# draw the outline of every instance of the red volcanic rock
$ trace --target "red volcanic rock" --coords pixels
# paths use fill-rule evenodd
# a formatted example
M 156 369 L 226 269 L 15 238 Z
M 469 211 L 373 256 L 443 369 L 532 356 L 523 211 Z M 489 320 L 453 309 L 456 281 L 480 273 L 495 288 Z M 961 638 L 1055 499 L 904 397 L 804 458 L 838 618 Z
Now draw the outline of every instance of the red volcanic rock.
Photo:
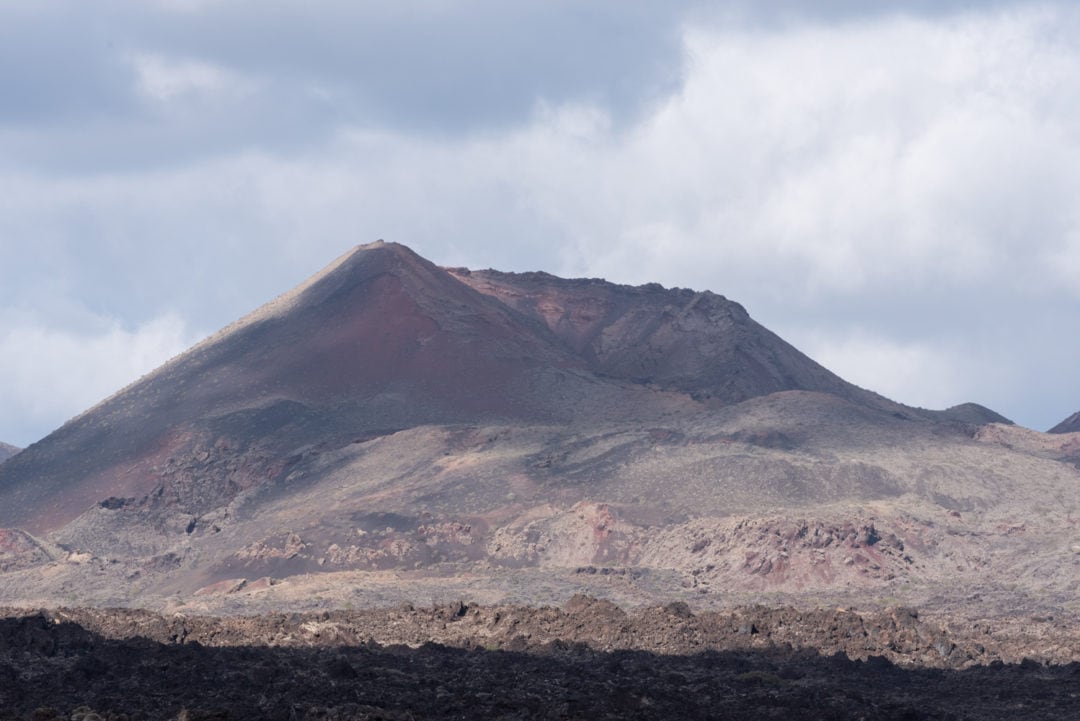
M 910 419 L 921 418 L 980 426 L 989 423 L 1012 423 L 1008 419 L 978 404 L 965 403 L 940 412 L 906 407 L 843 380 L 752 319 L 741 305 L 709 291 L 700 292 L 681 288 L 667 289 L 655 283 L 635 287 L 609 283 L 599 279 L 565 279 L 541 272 L 518 273 L 454 268 L 448 271 L 478 291 L 496 298 L 526 315 L 544 324 L 597 374 L 684 393 L 711 406 L 723 406 L 781 391 L 800 390 L 826 393 Z
M 543 323 L 598 374 L 685 392 L 695 397 L 724 405 L 782 390 L 812 390 L 875 403 L 883 400 L 840 379 L 750 318 L 742 306 L 716 294 L 650 284 L 638 287 L 618 285 L 595 279 L 566 280 L 544 273 L 505 273 L 492 270 L 477 271 L 451 270 L 464 283 Z

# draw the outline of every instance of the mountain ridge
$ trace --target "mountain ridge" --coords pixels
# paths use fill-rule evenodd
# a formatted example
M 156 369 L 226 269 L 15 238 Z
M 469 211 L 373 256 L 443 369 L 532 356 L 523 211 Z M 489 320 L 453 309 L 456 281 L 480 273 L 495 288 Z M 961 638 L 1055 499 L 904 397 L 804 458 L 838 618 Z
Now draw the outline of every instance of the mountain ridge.
M 1080 432 L 1080 411 L 1071 415 L 1047 431 L 1049 433 L 1058 434 Z
M 757 323 L 736 303 L 714 293 L 527 274 L 440 268 L 401 245 L 381 242 L 355 247 L 318 273 L 89 410 L 0 466 L 0 527 L 17 528 L 0 547 L 0 568 L 10 569 L 0 600 L 51 597 L 79 587 L 96 603 L 165 603 L 173 597 L 211 609 L 234 603 L 304 605 L 319 583 L 331 584 L 334 594 L 404 594 L 411 598 L 467 581 L 488 598 L 529 602 L 585 584 L 633 603 L 685 595 L 716 600 L 720 590 L 827 594 L 853 588 L 884 595 L 941 593 L 961 565 L 975 574 L 989 565 L 1011 581 L 1063 592 L 1068 580 L 1059 530 L 1080 508 L 1063 502 L 1080 482 L 1073 438 L 1049 440 L 973 403 L 937 412 L 907 407 L 842 380 Z
M 977 425 L 1013 422 L 991 409 L 969 401 L 940 411 L 907 406 L 845 381 L 754 320 L 742 305 L 717 293 L 680 288 L 668 289 L 654 282 L 638 286 L 616 284 L 597 278 L 563 278 L 541 271 L 519 273 L 450 267 L 445 270 L 480 292 L 491 295 L 547 325 L 571 349 L 585 357 L 594 372 L 684 392 L 699 400 L 715 399 L 722 406 L 768 393 L 789 390 L 810 390 L 829 393 L 913 420 L 952 421 Z M 694 311 L 705 310 L 705 323 L 699 317 L 695 332 L 710 334 L 708 348 L 698 349 L 697 356 L 680 353 L 678 336 Z M 641 348 L 660 338 L 651 356 Z M 758 372 L 747 382 L 745 378 L 747 367 Z M 785 377 L 784 369 L 796 368 L 797 375 Z M 556 294 L 564 300 L 562 305 L 550 301 Z M 632 326 L 629 333 L 619 326 Z
M 2 442 L 0 442 L 0 463 L 1 463 L 20 452 L 22 449 L 16 446 Z

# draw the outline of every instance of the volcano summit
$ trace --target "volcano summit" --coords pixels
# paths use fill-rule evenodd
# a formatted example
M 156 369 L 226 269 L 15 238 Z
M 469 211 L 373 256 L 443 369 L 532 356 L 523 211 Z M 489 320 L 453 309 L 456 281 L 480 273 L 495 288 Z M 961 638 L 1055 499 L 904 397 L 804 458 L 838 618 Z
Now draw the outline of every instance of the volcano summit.
M 450 594 L 486 602 L 544 603 L 584 590 L 631 605 L 679 599 L 713 606 L 770 594 L 829 601 L 890 599 L 925 605 L 957 603 L 972 591 L 1005 604 L 1056 607 L 1068 602 L 1080 557 L 1077 452 L 1080 434 L 1038 435 L 974 403 L 939 412 L 903 406 L 838 378 L 752 319 L 739 304 L 709 292 L 435 266 L 403 246 L 380 242 L 355 248 L 302 285 L 217 333 L 0 465 L 1 601 L 253 610 L 424 601 Z

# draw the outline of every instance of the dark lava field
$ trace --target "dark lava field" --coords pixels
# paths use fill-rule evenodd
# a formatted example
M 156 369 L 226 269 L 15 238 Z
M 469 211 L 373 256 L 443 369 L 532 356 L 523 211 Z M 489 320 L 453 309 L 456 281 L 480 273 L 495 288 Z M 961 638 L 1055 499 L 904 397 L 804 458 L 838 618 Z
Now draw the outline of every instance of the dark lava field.
M 963 648 L 904 610 L 864 618 L 853 614 L 803 614 L 793 626 L 791 611 L 761 609 L 696 617 L 679 603 L 629 616 L 609 603 L 579 598 L 563 609 L 482 609 L 459 604 L 439 608 L 231 618 L 163 616 L 137 611 L 70 610 L 14 613 L 0 620 L 0 719 L 69 719 L 76 721 L 155 719 L 405 720 L 438 719 L 864 719 L 868 720 L 965 719 L 1077 719 L 1080 706 L 1080 663 L 1048 665 L 1036 660 L 982 662 L 941 650 Z M 803 634 L 824 651 L 778 641 L 786 617 L 789 636 Z M 380 643 L 373 638 L 441 637 L 430 629 L 443 629 L 446 642 Z M 844 649 L 876 645 L 883 651 L 854 661 Z M 925 653 L 937 654 L 937 668 L 911 664 Z M 640 648 L 616 648 L 628 634 L 637 635 Z

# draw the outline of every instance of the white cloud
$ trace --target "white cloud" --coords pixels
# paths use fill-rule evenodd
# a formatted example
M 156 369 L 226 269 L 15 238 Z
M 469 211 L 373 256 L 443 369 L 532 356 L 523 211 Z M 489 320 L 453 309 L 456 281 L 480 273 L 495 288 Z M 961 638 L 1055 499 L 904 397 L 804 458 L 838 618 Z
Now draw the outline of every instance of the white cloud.
M 9 312 L 4 313 L 0 331 L 0 407 L 7 409 L 0 425 L 0 434 L 6 441 L 22 445 L 37 440 L 64 420 L 73 417 L 190 346 L 197 338 L 177 316 L 163 316 L 130 330 L 116 320 L 99 318 L 93 329 L 73 330 L 42 325 L 39 319 L 28 315 Z
M 978 398 L 984 398 L 991 381 L 1000 371 L 978 360 L 964 359 L 964 354 L 951 346 L 918 341 L 899 341 L 861 328 L 831 333 L 810 333 L 800 338 L 799 347 L 818 362 L 851 382 L 903 403 L 925 408 L 942 409 Z
M 1060 18 L 1041 11 L 986 16 L 968 15 L 946 24 L 898 18 L 838 27 L 813 27 L 773 34 L 690 29 L 687 34 L 687 79 L 684 88 L 617 146 L 615 154 L 597 157 L 596 184 L 617 187 L 628 202 L 624 211 L 607 219 L 609 241 L 583 248 L 583 263 L 591 268 L 667 268 L 673 277 L 698 268 L 729 268 L 734 282 L 761 283 L 780 277 L 795 285 L 784 292 L 789 298 L 895 290 L 901 285 L 1042 284 L 1046 269 L 1031 247 L 1047 247 L 1080 225 L 1073 190 L 1080 186 L 1080 137 L 1071 129 L 1080 109 L 1074 79 L 1080 72 L 1080 48 L 1049 41 Z
M 180 100 L 188 101 L 198 96 L 232 96 L 229 100 L 235 100 L 235 94 L 249 94 L 257 90 L 259 83 L 253 79 L 224 67 L 197 59 L 172 57 L 154 53 L 141 52 L 130 55 L 130 61 L 135 72 L 137 89 L 141 95 L 150 100 L 161 103 L 167 103 Z

